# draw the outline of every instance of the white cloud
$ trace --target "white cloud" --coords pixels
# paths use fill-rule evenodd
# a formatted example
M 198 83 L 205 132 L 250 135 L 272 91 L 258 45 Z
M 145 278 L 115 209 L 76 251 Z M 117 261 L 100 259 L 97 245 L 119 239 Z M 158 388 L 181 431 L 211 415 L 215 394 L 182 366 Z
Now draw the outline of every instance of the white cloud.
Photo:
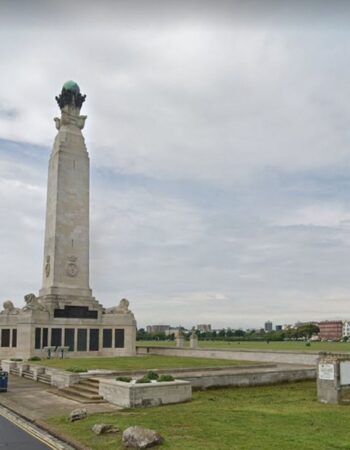
M 349 60 L 348 31 L 340 17 L 336 31 L 329 26 L 336 19 L 332 10 L 323 20 L 318 11 L 313 17 L 313 26 L 307 19 L 313 11 L 305 6 L 304 21 L 286 20 L 282 9 L 264 5 L 268 14 L 262 21 L 258 4 L 251 11 L 248 2 L 233 12 L 231 1 L 199 9 L 190 1 L 187 7 L 158 5 L 159 9 L 133 9 L 115 1 L 115 6 L 80 8 L 78 1 L 70 5 L 69 15 L 44 3 L 37 9 L 13 2 L 0 19 L 1 58 L 0 91 L 0 138 L 23 142 L 8 148 L 8 143 L 0 141 L 1 283 L 3 299 L 11 297 L 18 303 L 26 292 L 39 290 L 40 284 L 48 151 L 56 131 L 52 118 L 60 113 L 54 100 L 66 78 L 76 79 L 87 97 L 82 113 L 89 115 L 84 132 L 92 162 L 92 187 L 91 284 L 98 298 L 109 306 L 123 296 L 129 297 L 141 325 L 160 321 L 192 325 L 195 321 L 212 322 L 214 326 L 257 326 L 269 318 L 279 322 L 347 314 L 344 300 L 350 293 L 347 269 L 350 255 L 348 191 L 349 161 Z M 289 2 L 284 5 L 289 16 L 293 16 Z M 33 142 L 45 147 L 32 147 Z
M 347 206 L 331 203 L 329 204 L 322 204 L 305 206 L 295 211 L 284 217 L 279 218 L 278 225 L 284 226 L 301 225 L 309 225 L 325 227 L 330 227 L 345 226 L 349 225 L 350 217 L 350 209 L 345 207 Z

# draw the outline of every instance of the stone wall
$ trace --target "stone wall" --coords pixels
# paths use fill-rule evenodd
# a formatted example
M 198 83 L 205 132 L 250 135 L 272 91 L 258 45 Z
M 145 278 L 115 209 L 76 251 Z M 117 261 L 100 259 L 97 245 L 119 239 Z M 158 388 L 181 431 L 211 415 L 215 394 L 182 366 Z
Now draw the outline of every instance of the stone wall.
M 311 369 L 291 370 L 279 370 L 264 372 L 257 372 L 253 371 L 233 374 L 207 373 L 196 376 L 189 376 L 184 373 L 181 377 L 183 380 L 191 382 L 192 387 L 198 389 L 206 389 L 211 387 L 240 386 L 249 386 L 275 384 L 286 382 L 292 382 L 306 380 L 316 379 L 316 368 L 309 368 Z
M 137 354 L 142 355 L 147 354 L 169 356 L 196 357 L 215 359 L 240 360 L 247 361 L 272 362 L 278 363 L 297 364 L 316 366 L 319 357 L 319 353 L 306 352 L 280 351 L 253 350 L 207 349 L 191 349 L 168 347 L 161 347 L 153 346 L 145 347 L 137 346 Z
M 178 380 L 170 382 L 166 382 L 139 384 L 134 384 L 112 380 L 100 379 L 99 388 L 99 394 L 107 401 L 118 406 L 130 408 L 152 406 L 158 406 L 164 404 L 170 404 L 190 401 L 192 397 L 192 390 L 190 382 L 186 381 Z

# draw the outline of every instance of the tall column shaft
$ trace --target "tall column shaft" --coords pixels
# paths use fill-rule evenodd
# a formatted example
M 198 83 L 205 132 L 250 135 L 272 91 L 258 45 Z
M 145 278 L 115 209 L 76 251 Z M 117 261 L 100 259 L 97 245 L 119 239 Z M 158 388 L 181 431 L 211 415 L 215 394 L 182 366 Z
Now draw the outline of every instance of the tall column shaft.
M 81 130 L 76 123 L 80 111 L 67 105 L 62 112 L 62 120 L 56 119 L 56 124 L 59 130 L 55 140 L 49 164 L 47 202 L 44 254 L 43 282 L 40 296 L 55 294 L 65 296 L 91 296 L 91 291 L 89 285 L 89 157 Z

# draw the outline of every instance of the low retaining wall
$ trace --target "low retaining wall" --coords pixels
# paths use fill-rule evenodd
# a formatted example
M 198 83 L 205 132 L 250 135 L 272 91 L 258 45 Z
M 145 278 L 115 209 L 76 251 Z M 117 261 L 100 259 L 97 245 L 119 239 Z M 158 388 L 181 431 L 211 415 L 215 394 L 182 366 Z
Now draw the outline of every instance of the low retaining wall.
M 243 371 L 264 368 L 269 369 L 276 368 L 278 364 L 256 364 L 233 366 L 208 367 L 192 368 L 181 368 L 153 369 L 159 374 L 171 374 L 181 379 L 184 377 L 181 375 L 190 372 L 198 371 L 203 372 L 217 372 L 225 370 L 231 370 L 231 369 Z M 89 370 L 86 372 L 80 374 L 81 379 L 85 378 L 98 377 L 108 377 L 125 376 L 138 377 L 143 376 L 148 373 L 150 369 L 142 369 L 138 370 L 124 370 L 120 371 L 106 370 Z
M 308 369 L 283 370 L 264 372 L 249 372 L 230 374 L 210 374 L 206 373 L 196 376 L 188 376 L 185 374 L 180 378 L 190 382 L 193 388 L 198 389 L 206 389 L 211 387 L 240 386 L 248 386 L 263 385 L 276 384 L 284 382 L 292 382 L 306 380 L 316 379 L 317 373 L 316 368 L 312 368 Z
M 289 351 L 272 351 L 260 350 L 214 349 L 198 349 L 150 346 L 145 347 L 141 346 L 137 346 L 137 355 L 146 355 L 144 354 L 170 356 L 197 357 L 215 359 L 240 360 L 249 361 L 269 362 L 293 364 L 298 364 L 316 366 L 319 357 L 319 353 L 313 353 L 305 352 L 305 353 Z
M 74 373 L 62 370 L 61 369 L 47 368 L 45 372 L 47 374 L 51 376 L 51 385 L 61 389 L 69 387 L 80 382 L 80 374 L 78 373 Z
M 192 397 L 192 392 L 191 383 L 188 381 L 177 380 L 169 382 L 165 382 L 141 384 L 134 384 L 113 380 L 100 379 L 99 386 L 99 394 L 107 401 L 118 406 L 128 408 L 151 406 L 158 406 L 164 404 L 170 404 L 190 401 Z
M 1 360 L 1 366 L 3 370 L 9 373 L 11 372 L 11 369 L 18 369 L 18 375 L 23 376 L 24 372 L 30 371 L 33 375 L 33 380 L 37 381 L 39 375 L 46 374 L 51 376 L 51 385 L 56 387 L 60 389 L 68 387 L 75 384 L 79 383 L 80 379 L 80 373 L 74 373 L 59 369 L 36 365 L 37 364 L 30 364 L 30 362 L 18 362 L 7 360 Z

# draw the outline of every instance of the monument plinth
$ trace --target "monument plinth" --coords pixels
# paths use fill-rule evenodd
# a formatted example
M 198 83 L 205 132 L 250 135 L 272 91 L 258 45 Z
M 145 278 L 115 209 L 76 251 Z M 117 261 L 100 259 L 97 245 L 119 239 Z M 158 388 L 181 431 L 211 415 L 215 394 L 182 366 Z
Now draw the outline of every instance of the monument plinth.
M 81 94 L 78 84 L 68 80 L 64 85 L 60 95 L 56 98 L 62 117 L 54 119 L 58 132 L 55 139 L 49 163 L 42 286 L 37 297 L 32 293 L 25 296 L 26 306 L 21 309 L 15 308 L 10 300 L 4 303 L 4 309 L 0 314 L 0 357 L 16 356 L 25 358 L 36 355 L 43 356 L 44 347 L 69 347 L 70 354 L 83 356 L 102 355 L 135 355 L 136 322 L 126 299 L 121 300 L 119 306 L 105 310 L 101 304 L 93 297 L 89 282 L 89 157 L 82 132 L 87 117 L 79 114 L 86 97 Z

